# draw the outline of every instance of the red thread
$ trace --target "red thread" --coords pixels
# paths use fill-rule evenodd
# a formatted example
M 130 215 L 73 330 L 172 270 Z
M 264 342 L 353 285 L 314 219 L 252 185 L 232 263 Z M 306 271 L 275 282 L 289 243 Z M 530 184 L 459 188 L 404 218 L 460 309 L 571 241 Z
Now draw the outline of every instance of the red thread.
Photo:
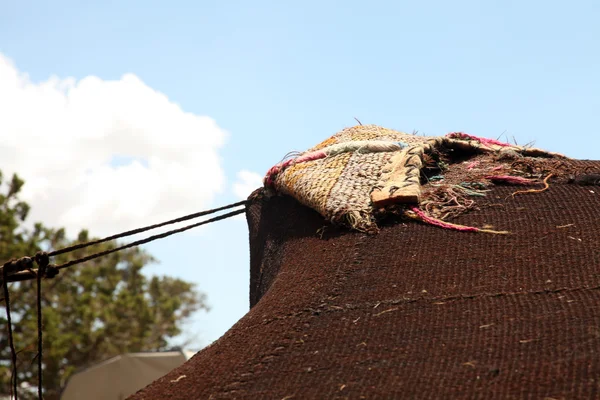
M 411 210 L 424 222 L 431 225 L 437 226 L 441 228 L 446 229 L 455 230 L 463 232 L 479 232 L 480 230 L 479 228 L 457 225 L 438 220 L 427 215 L 427 214 L 417 207 L 412 207 Z

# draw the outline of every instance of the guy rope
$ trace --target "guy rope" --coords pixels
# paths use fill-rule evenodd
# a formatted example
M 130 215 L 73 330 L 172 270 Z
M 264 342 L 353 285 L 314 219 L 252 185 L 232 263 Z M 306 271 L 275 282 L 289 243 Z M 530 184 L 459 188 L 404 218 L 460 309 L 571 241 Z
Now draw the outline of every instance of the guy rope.
M 10 260 L 0 266 L 8 329 L 8 337 L 11 354 L 12 367 L 11 382 L 11 388 L 13 399 L 18 400 L 17 353 L 14 346 L 10 305 L 10 295 L 7 283 L 35 279 L 37 283 L 37 316 L 38 352 L 37 356 L 38 372 L 38 398 L 42 400 L 42 368 L 43 354 L 42 350 L 43 340 L 41 296 L 42 279 L 50 279 L 55 277 L 62 269 L 119 251 L 141 245 L 179 233 L 186 231 L 199 226 L 226 219 L 245 212 L 246 200 L 209 210 L 199 212 L 160 223 L 131 230 L 99 239 L 77 244 L 48 252 L 41 251 L 32 256 L 27 256 Z M 148 231 L 165 226 L 194 219 L 237 207 L 241 207 L 215 217 L 155 235 L 110 249 L 74 259 L 58 265 L 49 263 L 51 257 L 72 252 L 76 250 Z

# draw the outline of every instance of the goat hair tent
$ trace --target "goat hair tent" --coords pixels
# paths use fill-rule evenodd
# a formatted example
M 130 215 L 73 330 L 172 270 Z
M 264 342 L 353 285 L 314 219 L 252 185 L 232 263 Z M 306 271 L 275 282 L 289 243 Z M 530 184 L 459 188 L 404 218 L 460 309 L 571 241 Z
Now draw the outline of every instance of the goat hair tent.
M 266 174 L 264 187 L 250 196 L 246 210 L 250 236 L 250 311 L 217 341 L 162 378 L 133 395 L 131 399 L 370 399 L 377 398 L 544 399 L 597 398 L 600 394 L 600 161 L 573 160 L 561 155 L 457 133 L 438 138 L 409 135 L 374 126 L 360 126 L 344 130 L 314 148 L 276 165 Z

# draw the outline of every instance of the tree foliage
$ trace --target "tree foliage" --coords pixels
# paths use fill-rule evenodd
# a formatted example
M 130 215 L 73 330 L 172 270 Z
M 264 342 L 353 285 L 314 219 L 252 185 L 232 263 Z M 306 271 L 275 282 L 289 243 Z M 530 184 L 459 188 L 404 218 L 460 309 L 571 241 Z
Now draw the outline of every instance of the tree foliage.
M 193 284 L 169 277 L 147 277 L 142 272 L 143 268 L 155 260 L 140 248 L 132 248 L 105 256 L 74 267 L 63 269 L 55 278 L 43 281 L 42 292 L 44 342 L 43 353 L 43 374 L 45 399 L 57 399 L 68 378 L 77 370 L 122 353 L 129 352 L 166 350 L 169 339 L 181 333 L 182 323 L 196 310 L 205 309 L 204 296 L 196 292 Z M 0 262 L 25 255 L 32 255 L 39 250 L 47 251 L 92 239 L 86 231 L 80 232 L 76 240 L 70 242 L 63 229 L 48 228 L 39 223 L 29 229 L 25 225 L 30 206 L 19 199 L 19 193 L 24 183 L 16 174 L 5 184 L 0 171 Z M 37 354 L 36 281 L 9 283 L 14 342 L 18 355 L 19 398 L 29 398 L 27 386 L 37 387 L 37 364 L 34 360 Z M 11 360 L 5 315 L 1 312 L 0 321 L 0 397 L 10 393 Z M 93 252 L 114 248 L 118 244 L 110 242 L 56 257 L 52 261 L 57 264 Z M 4 307 L 4 299 L 0 304 Z

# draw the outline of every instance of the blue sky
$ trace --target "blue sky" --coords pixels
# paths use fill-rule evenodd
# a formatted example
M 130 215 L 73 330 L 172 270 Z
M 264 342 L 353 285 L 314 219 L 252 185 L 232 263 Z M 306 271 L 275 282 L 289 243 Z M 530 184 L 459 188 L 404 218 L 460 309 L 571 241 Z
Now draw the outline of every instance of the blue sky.
M 80 80 L 93 75 L 104 81 L 120 80 L 128 72 L 190 114 L 211 117 L 226 134 L 221 145 L 214 145 L 223 176 L 222 186 L 199 204 L 199 209 L 237 201 L 233 186 L 241 169 L 261 174 L 291 150 L 302 150 L 355 123 L 354 118 L 408 132 L 415 130 L 430 135 L 441 135 L 451 131 L 463 131 L 480 136 L 517 140 L 521 145 L 535 140 L 535 146 L 577 158 L 599 159 L 600 60 L 599 43 L 600 3 L 593 1 L 423 1 L 313 1 L 291 2 L 261 1 L 147 1 L 56 1 L 33 5 L 22 2 L 0 2 L 0 52 L 34 83 L 44 82 L 52 76 Z M 150 272 L 180 276 L 193 281 L 209 296 L 212 312 L 195 316 L 186 333 L 204 345 L 217 338 L 248 309 L 248 250 L 246 225 L 240 219 L 227 221 L 195 233 L 176 236 L 146 247 L 162 262 L 150 268 Z M 138 154 L 117 154 L 120 162 L 142 157 Z M 138 226 L 157 221 L 140 219 Z M 188 190 L 204 190 L 201 184 Z M 187 171 L 202 176 L 206 171 Z

